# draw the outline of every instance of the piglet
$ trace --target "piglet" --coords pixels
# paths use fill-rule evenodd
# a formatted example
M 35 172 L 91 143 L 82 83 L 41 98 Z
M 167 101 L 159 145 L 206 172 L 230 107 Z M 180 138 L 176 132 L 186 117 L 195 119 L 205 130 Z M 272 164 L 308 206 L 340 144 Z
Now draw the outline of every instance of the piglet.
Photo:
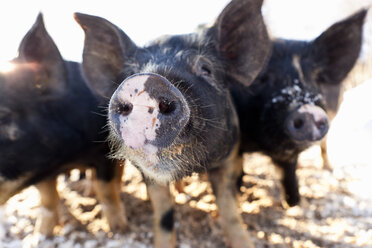
M 229 3 L 218 17 L 214 25 L 197 33 L 182 35 L 162 36 L 145 47 L 139 47 L 120 29 L 103 18 L 77 13 L 75 18 L 85 31 L 85 43 L 83 57 L 83 65 L 84 73 L 91 86 L 103 99 L 108 98 L 108 118 L 113 157 L 119 159 L 127 159 L 141 171 L 147 183 L 149 193 L 154 209 L 155 247 L 175 247 L 175 234 L 173 224 L 173 210 L 172 201 L 166 183 L 180 179 L 194 172 L 208 172 L 217 201 L 224 229 L 233 247 L 251 247 L 248 234 L 244 228 L 235 200 L 235 180 L 239 173 L 235 162 L 238 148 L 239 126 L 237 115 L 228 90 L 229 85 L 238 84 L 248 86 L 260 71 L 268 54 L 269 40 L 260 10 L 262 4 L 262 0 L 234 0 Z
M 96 178 L 94 185 L 96 193 L 102 204 L 102 208 L 112 230 L 121 231 L 125 230 L 127 222 L 123 206 L 120 201 L 119 188 L 122 170 L 119 164 L 106 156 L 109 151 L 108 143 L 104 142 L 107 137 L 108 133 L 102 129 L 105 125 L 107 119 L 100 113 L 99 102 L 87 86 L 81 74 L 80 64 L 63 60 L 56 46 L 44 27 L 41 13 L 33 26 L 23 39 L 19 48 L 19 56 L 11 62 L 13 69 L 7 72 L 0 72 L 0 204 L 4 204 L 9 198 L 30 185 L 35 185 L 40 192 L 42 213 L 37 222 L 35 231 L 48 236 L 52 235 L 54 226 L 58 223 L 58 205 L 60 201 L 56 188 L 56 176 L 78 166 L 95 169 Z
M 278 39 L 273 41 L 271 56 L 267 64 L 249 89 L 234 85 L 230 89 L 239 115 L 241 131 L 241 138 L 240 155 L 244 152 L 261 152 L 271 157 L 274 164 L 281 168 L 283 173 L 282 182 L 285 194 L 285 199 L 289 206 L 293 206 L 299 203 L 300 198 L 296 173 L 297 162 L 299 154 L 312 145 L 323 140 L 321 147 L 325 166 L 329 165 L 326 149 L 325 140 L 331 121 L 338 109 L 342 92 L 342 82 L 353 67 L 358 57 L 361 47 L 363 22 L 368 10 L 363 10 L 331 26 L 312 42 Z

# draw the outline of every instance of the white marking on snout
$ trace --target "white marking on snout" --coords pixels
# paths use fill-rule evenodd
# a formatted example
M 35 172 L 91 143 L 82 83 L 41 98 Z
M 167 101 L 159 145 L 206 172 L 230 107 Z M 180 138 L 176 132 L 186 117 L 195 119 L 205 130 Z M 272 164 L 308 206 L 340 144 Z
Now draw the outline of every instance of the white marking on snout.
M 157 117 L 159 112 L 158 103 L 155 99 L 151 98 L 149 94 L 145 90 L 145 83 L 149 76 L 147 75 L 139 75 L 132 78 L 128 79 L 118 93 L 119 101 L 123 103 L 126 102 L 133 104 L 133 108 L 130 114 L 126 116 L 120 115 L 119 119 L 121 136 L 126 146 L 135 149 L 143 148 L 147 143 L 147 141 L 154 141 L 156 138 L 156 131 L 160 126 L 160 121 Z M 153 153 L 155 149 L 151 149 L 149 153 Z
M 303 71 L 301 65 L 301 60 L 299 55 L 293 55 L 292 62 L 292 64 L 297 71 L 300 78 L 300 81 L 305 82 L 304 77 Z

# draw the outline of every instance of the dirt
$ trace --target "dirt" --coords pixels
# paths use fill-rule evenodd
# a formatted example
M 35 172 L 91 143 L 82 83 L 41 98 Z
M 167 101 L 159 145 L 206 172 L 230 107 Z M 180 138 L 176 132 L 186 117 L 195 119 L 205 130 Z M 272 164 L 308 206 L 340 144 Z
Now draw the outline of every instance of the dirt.
M 372 201 L 365 200 L 349 191 L 349 183 L 358 180 L 340 168 L 331 173 L 322 169 L 318 146 L 301 155 L 298 173 L 302 198 L 301 206 L 286 208 L 282 201 L 280 175 L 267 157 L 258 154 L 246 155 L 244 182 L 239 197 L 243 219 L 256 247 L 372 247 Z M 65 225 L 55 227 L 55 238 L 46 239 L 33 233 L 36 218 L 40 213 L 38 208 L 39 198 L 37 190 L 32 186 L 12 198 L 0 211 L 0 247 L 8 248 L 25 247 L 72 247 L 76 248 L 115 247 L 151 247 L 153 239 L 152 220 L 152 209 L 146 193 L 146 188 L 138 172 L 132 166 L 127 166 L 124 176 L 121 198 L 126 207 L 129 220 L 130 230 L 123 234 L 115 234 L 108 231 L 108 226 L 101 213 L 101 208 L 93 194 L 88 192 L 91 187 L 89 180 L 78 181 L 76 175 L 67 180 L 64 175 L 58 178 L 58 190 L 61 196 L 61 206 L 73 215 L 65 214 Z M 171 188 L 176 202 L 175 223 L 179 247 L 226 247 L 224 236 L 218 220 L 218 213 L 210 185 L 206 179 L 195 175 L 185 180 L 185 193 L 178 193 L 172 184 Z

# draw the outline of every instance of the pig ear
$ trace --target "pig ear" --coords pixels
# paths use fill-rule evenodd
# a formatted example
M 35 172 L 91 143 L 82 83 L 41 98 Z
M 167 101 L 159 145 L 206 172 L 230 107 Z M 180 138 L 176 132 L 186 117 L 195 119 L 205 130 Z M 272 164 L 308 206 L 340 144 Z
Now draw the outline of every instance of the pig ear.
M 364 9 L 344 20 L 334 24 L 325 31 L 317 38 L 312 42 L 310 50 L 310 60 L 314 65 L 315 75 L 317 82 L 328 84 L 338 84 L 342 82 L 354 65 L 359 55 L 362 43 L 362 39 L 363 25 L 367 10 Z
M 137 47 L 123 31 L 105 19 L 98 17 L 79 13 L 75 13 L 74 17 L 83 29 L 85 33 L 85 39 L 83 55 L 83 66 L 84 74 L 87 79 L 90 86 L 100 95 L 106 97 L 110 97 L 118 85 L 123 68 L 126 58 L 134 53 Z
M 218 18 L 213 28 L 216 29 L 218 49 L 226 60 L 228 65 L 227 72 L 231 76 L 246 86 L 250 85 L 262 68 L 270 50 L 270 42 L 266 28 L 261 13 L 262 0 L 232 0 L 225 8 Z
M 57 47 L 48 33 L 44 25 L 42 14 L 40 12 L 35 23 L 23 39 L 19 47 L 19 58 L 27 63 L 35 73 L 34 83 L 36 88 L 43 92 L 55 92 L 64 90 L 66 79 L 66 70 L 64 61 Z

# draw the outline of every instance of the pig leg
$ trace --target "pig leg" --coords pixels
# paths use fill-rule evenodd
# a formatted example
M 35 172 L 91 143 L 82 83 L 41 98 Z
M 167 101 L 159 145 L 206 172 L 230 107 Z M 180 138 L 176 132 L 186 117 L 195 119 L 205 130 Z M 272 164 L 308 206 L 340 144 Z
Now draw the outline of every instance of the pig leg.
M 242 172 L 243 157 L 239 156 L 237 157 L 225 162 L 218 168 L 210 171 L 208 175 L 215 195 L 221 222 L 221 224 L 233 248 L 252 248 L 254 246 L 245 227 L 244 226 L 242 218 L 239 212 L 238 203 L 236 197 L 236 183 Z
M 0 205 L 2 205 L 6 203 L 8 199 L 17 193 L 25 187 L 24 185 L 25 183 L 28 179 L 27 177 L 23 177 L 18 179 L 7 179 L 0 176 L 0 190 L 1 188 L 0 195 Z
M 297 157 L 294 158 L 287 161 L 283 161 L 275 160 L 274 163 L 275 163 L 281 168 L 283 172 L 282 179 L 282 183 L 285 195 L 285 199 L 289 206 L 294 206 L 298 204 L 299 204 L 300 200 L 299 187 L 298 183 L 298 179 L 296 175 L 297 161 Z
M 185 185 L 185 181 L 182 179 L 179 180 L 174 183 L 175 189 L 176 189 L 178 193 L 185 193 L 185 189 L 184 191 Z
M 96 174 L 93 178 L 94 178 L 93 184 L 97 197 L 101 204 L 103 213 L 107 220 L 111 231 L 120 232 L 126 231 L 128 221 L 125 213 L 125 209 L 120 199 L 121 179 L 123 174 L 123 170 L 124 166 L 122 166 L 118 163 L 105 164 L 107 165 L 97 167 Z
M 82 195 L 86 197 L 95 197 L 94 194 L 94 188 L 92 178 L 92 169 L 86 168 L 84 167 L 87 165 L 77 164 L 76 165 L 72 165 L 72 168 L 77 168 L 79 171 L 79 176 L 78 180 L 79 182 L 74 188 L 76 191 L 81 192 Z M 70 180 L 72 176 L 72 170 L 65 174 L 65 179 Z
M 81 169 L 80 172 L 79 179 L 81 183 L 83 188 L 82 193 L 83 191 L 82 195 L 88 197 L 94 197 L 94 187 L 92 177 L 93 170 L 91 169 Z
M 320 146 L 321 150 L 321 154 L 323 162 L 323 169 L 332 170 L 332 166 L 330 162 L 328 157 L 327 146 L 327 137 L 325 137 L 321 142 Z
M 148 182 L 147 185 L 148 192 L 154 211 L 154 248 L 168 248 L 176 246 L 176 234 L 174 228 L 174 210 L 172 198 L 170 194 L 169 187 L 168 185 L 160 185 L 152 182 Z
M 42 211 L 40 216 L 37 220 L 35 226 L 35 233 L 39 233 L 46 236 L 52 236 L 54 227 L 58 224 L 58 207 L 60 200 L 58 193 L 56 189 L 56 178 L 51 179 L 38 183 L 36 186 L 40 194 L 41 202 L 41 211 Z

